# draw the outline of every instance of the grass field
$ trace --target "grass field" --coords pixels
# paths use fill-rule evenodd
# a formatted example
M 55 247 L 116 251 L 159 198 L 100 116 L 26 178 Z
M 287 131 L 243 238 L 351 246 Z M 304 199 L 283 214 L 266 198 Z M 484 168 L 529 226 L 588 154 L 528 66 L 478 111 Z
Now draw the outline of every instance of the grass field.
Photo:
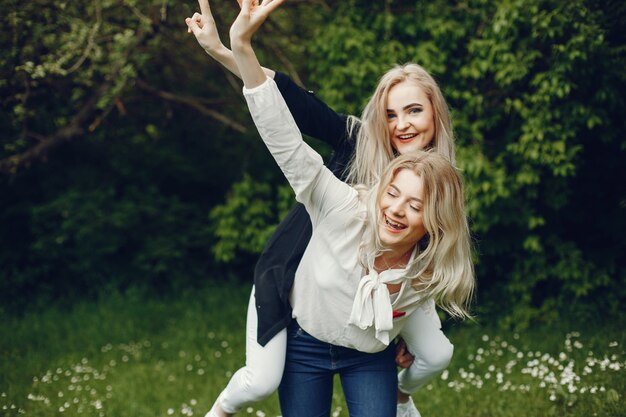
M 166 299 L 148 298 L 136 293 L 104 297 L 98 302 L 80 303 L 69 309 L 51 308 L 17 318 L 4 316 L 0 325 L 0 416 L 203 416 L 234 371 L 243 363 L 245 311 L 249 289 L 228 284 Z M 574 328 L 544 327 L 517 334 L 504 334 L 478 324 L 456 324 L 446 332 L 455 346 L 454 359 L 448 370 L 413 397 L 423 417 L 472 416 L 626 416 L 626 337 L 619 323 L 592 323 Z M 241 416 L 280 416 L 277 399 L 274 395 L 267 400 L 245 410 Z M 333 416 L 348 416 L 337 382 L 333 410 Z

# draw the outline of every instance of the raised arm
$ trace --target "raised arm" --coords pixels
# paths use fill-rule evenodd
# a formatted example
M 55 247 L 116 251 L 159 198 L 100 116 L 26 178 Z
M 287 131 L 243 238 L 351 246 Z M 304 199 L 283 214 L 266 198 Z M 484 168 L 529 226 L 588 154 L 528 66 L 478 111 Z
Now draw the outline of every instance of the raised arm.
M 266 76 L 257 60 L 251 44 L 251 38 L 270 13 L 285 0 L 266 0 L 260 5 L 257 0 L 244 0 L 241 11 L 230 30 L 231 40 L 234 56 L 244 82 L 244 95 L 256 126 L 263 140 L 295 192 L 297 200 L 305 205 L 314 225 L 333 208 L 354 200 L 356 191 L 335 177 L 323 164 L 322 157 L 303 141 L 302 136 L 287 106 L 274 81 Z
M 245 87 L 248 89 L 253 89 L 264 83 L 267 77 L 256 56 L 253 50 L 251 42 L 253 36 L 267 18 L 271 12 L 277 8 L 285 0 L 265 0 L 261 3 L 257 0 L 243 0 L 241 6 L 241 10 L 230 29 L 230 37 L 234 58 Z
M 206 53 L 222 65 L 233 74 L 240 78 L 242 78 L 234 59 L 233 52 L 223 44 L 220 38 L 210 7 L 208 0 L 198 0 L 200 9 L 200 13 L 196 13 L 190 18 L 186 18 L 185 21 L 188 27 L 188 32 L 193 33 L 200 46 L 204 49 Z M 262 68 L 268 77 L 274 78 L 275 72 L 267 68 Z
M 306 135 L 324 141 L 335 149 L 339 148 L 346 139 L 346 133 L 347 117 L 334 111 L 312 93 L 300 87 L 288 75 L 262 67 L 267 76 L 274 79 L 294 118 L 300 130 Z M 193 33 L 198 43 L 205 51 L 210 56 L 236 76 L 242 78 L 234 58 L 233 52 L 222 43 L 211 10 L 208 0 L 199 0 L 200 12 L 185 20 L 188 27 L 188 32 Z
M 339 148 L 347 138 L 347 116 L 336 112 L 314 94 L 313 92 L 305 90 L 293 82 L 287 75 L 277 71 L 273 77 L 292 114 L 300 130 L 306 135 L 323 141 L 335 149 Z

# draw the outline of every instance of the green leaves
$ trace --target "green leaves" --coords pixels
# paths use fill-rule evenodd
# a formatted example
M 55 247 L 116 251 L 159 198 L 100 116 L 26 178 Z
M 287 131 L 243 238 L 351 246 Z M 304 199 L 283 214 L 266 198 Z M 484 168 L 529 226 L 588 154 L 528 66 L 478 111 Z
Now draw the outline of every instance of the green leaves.
M 553 0 L 511 1 L 484 0 L 459 3 L 414 1 L 415 9 L 401 12 L 383 6 L 371 8 L 339 5 L 336 17 L 320 30 L 319 39 L 310 46 L 312 78 L 321 86 L 320 94 L 340 109 L 358 113 L 375 87 L 377 78 L 396 62 L 416 61 L 435 74 L 452 109 L 457 138 L 458 164 L 464 174 L 468 197 L 467 208 L 478 243 L 478 275 L 483 298 L 505 289 L 510 298 L 508 313 L 525 323 L 544 314 L 548 305 L 566 306 L 571 299 L 591 301 L 588 296 L 616 288 L 604 278 L 609 270 L 616 274 L 615 282 L 626 277 L 621 254 L 626 248 L 621 237 L 625 232 L 624 222 L 610 216 L 589 216 L 589 210 L 616 213 L 624 195 L 623 189 L 591 178 L 604 177 L 601 166 L 624 166 L 623 125 L 624 99 L 614 95 L 623 79 L 624 45 L 607 42 L 606 33 L 615 33 L 606 23 L 615 5 L 593 5 L 585 1 L 562 2 Z M 613 237 L 593 240 L 606 256 L 598 257 L 587 234 L 599 226 Z
M 241 181 L 234 184 L 224 203 L 213 208 L 210 213 L 209 218 L 213 227 L 213 232 L 216 239 L 212 249 L 213 254 L 216 260 L 226 263 L 235 261 L 237 255 L 242 253 L 259 254 L 273 233 L 279 221 L 294 203 L 293 192 L 286 184 L 274 191 L 270 185 L 254 181 L 247 173 Z

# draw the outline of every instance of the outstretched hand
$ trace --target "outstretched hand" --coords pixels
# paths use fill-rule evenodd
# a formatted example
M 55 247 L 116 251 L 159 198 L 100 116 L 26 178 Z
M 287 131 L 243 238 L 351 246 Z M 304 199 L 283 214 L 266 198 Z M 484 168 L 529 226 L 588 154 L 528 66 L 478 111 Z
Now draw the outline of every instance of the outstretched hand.
M 247 43 L 251 42 L 252 37 L 267 18 L 274 10 L 282 4 L 284 0 L 263 0 L 261 4 L 258 0 L 238 0 L 241 7 L 241 11 L 232 25 L 230 29 L 231 47 L 233 42 L 238 42 Z
M 198 0 L 201 14 L 196 12 L 191 18 L 186 18 L 185 21 L 188 27 L 188 32 L 193 33 L 201 47 L 208 53 L 216 51 L 224 47 L 223 43 L 221 42 L 214 18 L 213 18 L 208 0 Z

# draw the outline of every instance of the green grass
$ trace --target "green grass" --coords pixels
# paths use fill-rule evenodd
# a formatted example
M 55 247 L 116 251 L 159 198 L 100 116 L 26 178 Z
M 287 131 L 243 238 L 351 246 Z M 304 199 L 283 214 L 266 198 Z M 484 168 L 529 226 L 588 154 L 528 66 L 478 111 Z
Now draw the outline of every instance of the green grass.
M 4 315 L 0 328 L 0 415 L 5 416 L 203 416 L 232 374 L 244 362 L 244 323 L 249 288 L 228 284 L 166 299 L 151 299 L 136 293 L 124 295 L 112 294 L 93 303 L 79 303 L 67 311 L 54 307 L 17 318 Z M 539 327 L 521 334 L 506 334 L 478 325 L 457 324 L 446 332 L 456 348 L 453 362 L 445 373 L 413 396 L 423 416 L 626 416 L 625 336 L 620 324 Z M 244 411 L 241 416 L 280 416 L 277 397 L 273 397 Z M 333 408 L 334 416 L 348 416 L 338 383 Z

